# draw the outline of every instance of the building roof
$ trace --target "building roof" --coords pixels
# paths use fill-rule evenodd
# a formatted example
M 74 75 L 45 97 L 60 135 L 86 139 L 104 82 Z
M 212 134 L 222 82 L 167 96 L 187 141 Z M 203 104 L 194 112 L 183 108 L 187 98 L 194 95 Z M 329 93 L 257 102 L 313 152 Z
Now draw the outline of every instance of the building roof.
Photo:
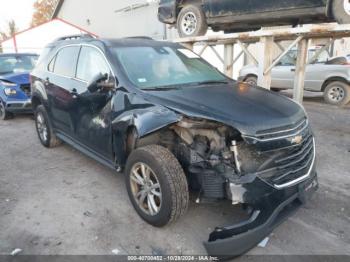
M 64 2 L 64 0 L 58 0 L 58 2 L 52 16 L 52 19 L 57 18 L 59 12 Z
M 36 28 L 52 22 L 55 21 L 59 21 L 66 24 L 79 30 L 95 37 L 97 37 L 99 36 L 82 28 L 64 20 L 65 19 L 55 18 L 54 19 L 44 22 L 43 23 L 29 28 L 22 31 L 16 33 L 12 36 L 8 38 L 1 41 L 0 40 L 0 44 L 7 41 L 12 39 L 17 36 L 26 32 L 32 30 Z

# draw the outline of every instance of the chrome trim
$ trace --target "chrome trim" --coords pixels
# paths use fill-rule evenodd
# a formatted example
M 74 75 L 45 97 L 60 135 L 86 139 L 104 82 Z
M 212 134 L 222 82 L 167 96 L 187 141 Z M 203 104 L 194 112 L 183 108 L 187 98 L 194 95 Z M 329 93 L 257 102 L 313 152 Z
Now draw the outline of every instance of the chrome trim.
M 308 173 L 303 176 L 291 181 L 284 184 L 279 185 L 275 184 L 274 185 L 275 188 L 278 189 L 282 189 L 284 188 L 293 186 L 307 179 L 310 175 L 313 169 L 315 163 L 316 155 L 316 147 L 315 140 L 313 137 L 313 157 L 311 165 L 309 170 Z
M 250 136 L 242 135 L 242 137 L 247 138 L 261 142 L 265 142 L 277 140 L 282 139 L 289 138 L 297 135 L 304 131 L 309 125 L 308 126 L 308 121 L 305 126 L 300 130 L 292 134 L 290 134 L 283 136 L 275 137 L 271 138 L 261 139 L 256 137 Z M 288 132 L 288 130 L 286 131 L 282 131 L 284 132 Z M 298 128 L 300 126 L 299 124 Z M 293 129 L 292 129 L 290 130 L 295 130 Z
M 304 124 L 306 123 L 306 125 L 308 125 L 308 121 L 306 118 L 305 120 L 300 123 L 300 124 L 293 128 L 289 129 L 282 130 L 280 131 L 265 133 L 264 133 L 260 135 L 259 133 L 259 136 L 263 136 L 276 134 L 280 133 L 289 132 L 294 130 L 298 128 Z

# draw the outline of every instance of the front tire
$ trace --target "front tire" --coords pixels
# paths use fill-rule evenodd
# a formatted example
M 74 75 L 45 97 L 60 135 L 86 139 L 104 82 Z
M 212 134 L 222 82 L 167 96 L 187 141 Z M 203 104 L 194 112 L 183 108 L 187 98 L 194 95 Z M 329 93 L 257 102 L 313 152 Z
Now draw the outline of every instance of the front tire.
M 340 106 L 344 106 L 350 102 L 350 86 L 346 83 L 339 81 L 335 81 L 330 83 L 326 86 L 324 93 L 324 99 L 328 104 Z
M 0 120 L 7 120 L 11 118 L 13 118 L 13 114 L 7 111 L 3 102 L 0 99 Z
M 177 21 L 177 27 L 180 37 L 187 37 L 202 36 L 206 34 L 208 29 L 208 25 L 207 24 L 205 15 L 200 5 L 185 5 L 181 10 L 178 16 Z
M 350 4 L 349 0 L 333 0 L 332 7 L 333 16 L 339 24 L 350 24 Z
M 130 155 L 128 159 L 125 171 L 126 179 L 126 183 L 128 194 L 133 205 L 138 214 L 148 223 L 157 227 L 162 227 L 170 223 L 175 221 L 185 214 L 188 207 L 189 199 L 188 185 L 186 177 L 182 168 L 175 156 L 166 148 L 156 145 L 150 145 L 134 150 Z
M 40 105 L 36 108 L 35 113 L 35 120 L 36 128 L 39 139 L 43 146 L 47 147 L 48 148 L 52 148 L 57 146 L 61 144 L 61 142 L 56 136 L 53 131 L 52 127 L 50 123 L 48 115 L 44 106 Z

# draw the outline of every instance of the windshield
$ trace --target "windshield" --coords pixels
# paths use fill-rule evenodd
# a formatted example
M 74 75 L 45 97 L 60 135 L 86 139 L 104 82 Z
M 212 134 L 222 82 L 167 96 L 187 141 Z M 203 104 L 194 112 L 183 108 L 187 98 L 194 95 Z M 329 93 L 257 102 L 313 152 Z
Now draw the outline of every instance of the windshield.
M 183 48 L 165 47 L 122 47 L 120 48 L 114 48 L 114 54 L 116 55 L 129 79 L 133 84 L 142 89 L 163 88 L 171 86 L 182 86 L 205 83 L 227 81 L 228 79 L 211 66 L 205 62 L 197 55 L 191 51 Z
M 8 55 L 3 56 L 0 56 L 0 74 L 4 74 L 17 73 L 31 71 L 34 67 L 36 63 L 38 56 L 32 55 Z
M 309 62 L 316 63 L 326 63 L 329 58 L 329 54 L 327 50 L 325 50 L 318 54 L 318 55 L 316 58 L 315 56 L 319 50 L 315 49 L 312 49 L 308 50 L 308 56 Z M 286 66 L 295 66 L 296 64 L 298 53 L 298 51 L 296 50 L 291 50 L 280 60 L 279 65 Z M 313 59 L 313 61 L 310 60 Z

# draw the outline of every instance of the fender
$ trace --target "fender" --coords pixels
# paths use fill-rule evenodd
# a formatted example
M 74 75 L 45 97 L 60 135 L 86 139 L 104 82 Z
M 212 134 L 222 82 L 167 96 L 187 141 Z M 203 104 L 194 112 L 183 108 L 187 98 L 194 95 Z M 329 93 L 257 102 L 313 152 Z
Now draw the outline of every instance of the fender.
M 125 164 L 127 156 L 126 155 L 126 144 L 128 132 L 131 129 L 135 129 L 137 133 L 137 137 L 140 138 L 144 137 L 169 125 L 178 122 L 182 116 L 162 106 L 156 105 L 150 103 L 146 100 L 127 92 L 128 91 L 119 89 L 112 100 L 112 111 L 111 126 L 112 128 L 114 152 L 117 163 L 122 166 Z

